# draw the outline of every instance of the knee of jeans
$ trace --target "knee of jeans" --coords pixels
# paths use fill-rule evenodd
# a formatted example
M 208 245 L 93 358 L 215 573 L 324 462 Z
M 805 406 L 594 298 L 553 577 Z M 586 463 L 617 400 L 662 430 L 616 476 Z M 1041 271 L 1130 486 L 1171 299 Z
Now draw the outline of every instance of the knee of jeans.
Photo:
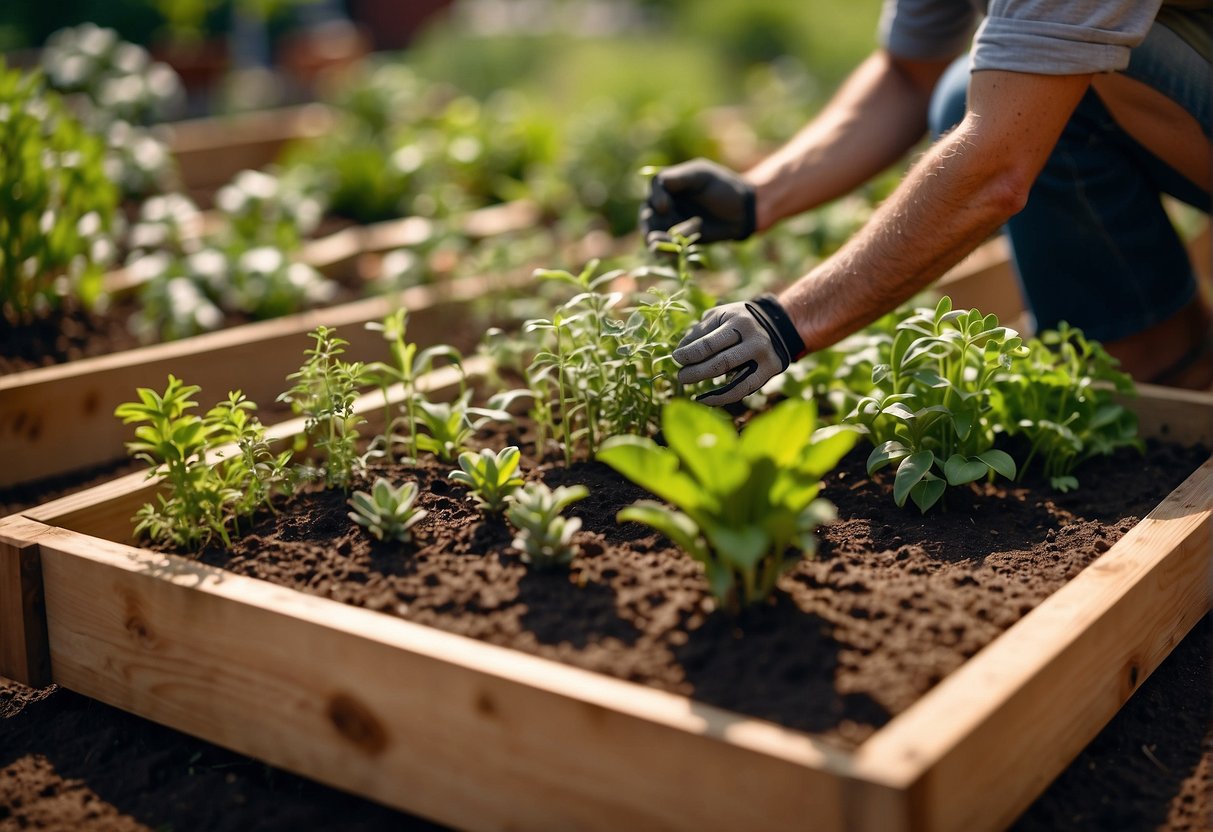
M 952 63 L 940 78 L 932 94 L 928 114 L 928 122 L 932 137 L 936 139 L 953 128 L 963 120 L 966 111 L 969 76 L 969 62 L 966 54 Z

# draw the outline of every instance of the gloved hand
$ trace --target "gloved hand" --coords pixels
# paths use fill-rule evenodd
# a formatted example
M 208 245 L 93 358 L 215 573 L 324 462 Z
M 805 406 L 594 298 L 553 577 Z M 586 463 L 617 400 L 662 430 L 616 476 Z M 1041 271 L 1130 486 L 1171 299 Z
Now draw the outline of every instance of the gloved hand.
M 689 330 L 673 353 L 674 360 L 683 367 L 678 374 L 678 381 L 687 384 L 729 375 L 724 384 L 696 397 L 698 401 L 714 406 L 731 404 L 754 392 L 804 354 L 805 346 L 788 314 L 773 295 L 765 294 L 750 301 L 730 303 L 711 309 Z
M 751 235 L 756 229 L 755 189 L 736 173 L 721 165 L 701 158 L 662 169 L 651 181 L 649 199 L 640 211 L 639 226 L 646 242 L 667 237 L 671 229 L 685 236 L 698 232 L 701 242 L 709 243 L 724 240 L 741 240 Z

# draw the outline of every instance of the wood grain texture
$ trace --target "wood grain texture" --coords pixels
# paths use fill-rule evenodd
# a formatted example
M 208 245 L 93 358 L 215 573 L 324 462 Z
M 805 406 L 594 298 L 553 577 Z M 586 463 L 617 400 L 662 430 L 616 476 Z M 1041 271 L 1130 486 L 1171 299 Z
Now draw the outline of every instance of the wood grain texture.
M 810 823 L 831 830 L 846 826 L 842 789 L 849 759 L 811 738 L 667 694 L 180 560 L 52 528 L 41 535 L 50 641 L 56 681 L 73 690 L 279 766 L 453 826 L 470 829 L 803 829 Z
M 30 529 L 14 529 L 15 535 L 7 534 L 4 525 L 0 523 L 0 676 L 34 687 L 43 687 L 52 681 L 46 626 L 41 564 L 36 543 L 28 533 Z
M 163 388 L 169 373 L 201 387 L 206 401 L 218 400 L 236 388 L 261 406 L 263 421 L 273 421 L 272 411 L 265 410 L 288 385 L 285 376 L 299 367 L 311 342 L 306 334 L 320 324 L 336 328 L 348 342 L 346 360 L 374 361 L 387 358 L 387 348 L 380 334 L 366 330 L 365 323 L 379 320 L 401 306 L 410 310 L 408 338 L 422 346 L 449 342 L 455 333 L 479 326 L 466 307 L 469 299 L 493 297 L 500 289 L 521 284 L 524 277 L 516 275 L 503 279 L 464 278 L 433 287 L 422 287 L 140 349 L 0 377 L 0 459 L 0 487 L 77 471 L 123 458 L 131 430 L 112 415 L 120 403 L 134 398 L 137 387 Z

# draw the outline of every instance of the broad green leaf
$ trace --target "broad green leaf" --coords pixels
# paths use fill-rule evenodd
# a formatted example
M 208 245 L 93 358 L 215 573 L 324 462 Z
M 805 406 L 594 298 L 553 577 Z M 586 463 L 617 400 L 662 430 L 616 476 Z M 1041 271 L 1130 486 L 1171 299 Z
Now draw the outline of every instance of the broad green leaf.
M 867 462 L 867 470 L 869 475 L 873 474 L 889 464 L 901 460 L 910 455 L 911 451 L 903 444 L 895 440 L 888 440 L 875 447 L 869 456 Z
M 933 477 L 919 482 L 911 491 L 911 497 L 923 514 L 936 503 L 942 496 L 946 488 L 946 483 L 941 479 Z
M 951 413 L 953 426 L 959 439 L 963 440 L 967 439 L 973 426 L 973 417 L 971 413 L 966 410 L 958 410 Z
M 751 462 L 766 457 L 779 466 L 791 464 L 809 441 L 816 426 L 817 408 L 811 400 L 787 399 L 754 418 L 742 431 L 740 442 L 740 452 Z
M 721 524 L 709 523 L 703 529 L 704 534 L 721 560 L 741 570 L 748 571 L 754 569 L 763 556 L 768 553 L 771 543 L 770 534 L 759 525 L 748 525 L 736 528 Z
M 1015 461 L 1010 455 L 1003 451 L 995 449 L 991 449 L 977 455 L 977 458 L 983 461 L 992 469 L 1006 478 L 1013 480 L 1016 475 L 1017 469 Z
M 706 561 L 709 557 L 700 536 L 700 530 L 693 520 L 687 515 L 650 501 L 640 501 L 619 511 L 617 515 L 618 522 L 638 522 L 648 526 L 663 534 L 682 550 L 701 562 Z
M 667 404 L 662 414 L 663 432 L 671 450 L 676 453 L 683 466 L 703 488 L 717 495 L 728 495 L 742 485 L 749 474 L 749 467 L 739 452 L 739 440 L 731 423 L 723 413 L 717 409 L 685 399 L 677 399 Z
M 990 470 L 990 466 L 976 457 L 966 457 L 959 454 L 954 454 L 944 463 L 944 473 L 948 484 L 954 486 L 965 484 L 978 480 Z
M 678 460 L 672 451 L 661 448 L 647 438 L 626 435 L 609 438 L 597 454 L 597 458 L 637 484 L 659 497 L 688 512 L 715 505 L 714 499 L 700 488 L 694 480 L 678 469 Z
M 802 449 L 800 458 L 797 462 L 797 466 L 800 470 L 811 474 L 819 479 L 835 467 L 838 463 L 854 446 L 859 437 L 858 433 L 848 426 L 837 425 L 823 427 L 814 432 L 811 438 L 811 443 L 806 449 Z
M 899 506 L 903 506 L 910 490 L 922 480 L 929 472 L 935 458 L 931 451 L 919 451 L 905 458 L 898 467 L 894 483 L 894 501 Z

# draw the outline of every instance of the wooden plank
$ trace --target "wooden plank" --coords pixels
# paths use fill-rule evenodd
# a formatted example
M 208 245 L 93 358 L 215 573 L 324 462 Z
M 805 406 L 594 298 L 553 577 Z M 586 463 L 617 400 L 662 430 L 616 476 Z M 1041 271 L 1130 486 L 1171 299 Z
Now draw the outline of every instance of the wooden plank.
M 29 540 L 7 537 L 0 527 L 0 676 L 34 687 L 41 687 L 51 683 L 50 655 L 47 638 L 41 564 L 36 544 Z
M 1136 396 L 1117 396 L 1118 400 L 1135 411 L 1138 416 L 1140 433 L 1145 436 L 1152 436 L 1188 444 L 1201 444 L 1213 448 L 1213 393 L 1180 389 L 1148 384 L 1138 384 Z
M 184 188 L 195 198 L 206 204 L 211 192 L 230 181 L 241 170 L 263 168 L 273 162 L 288 142 L 321 136 L 330 131 L 335 123 L 335 114 L 323 104 L 306 104 L 270 110 L 180 121 L 162 127 L 171 151 L 178 163 Z
M 71 689 L 279 766 L 453 826 L 470 829 L 803 829 L 808 817 L 829 830 L 846 827 L 840 788 L 849 758 L 817 740 L 675 696 L 184 561 L 55 529 L 44 529 L 39 537 L 46 577 L 48 624 L 56 682 Z
M 1012 821 L 1101 729 L 1213 604 L 1213 563 L 1209 556 L 1213 526 L 1213 461 L 1212 457 L 1109 551 L 860 747 L 856 767 L 883 783 L 905 787 L 911 794 L 914 830 L 999 830 Z
M 475 277 L 373 298 L 125 352 L 0 377 L 0 455 L 6 463 L 0 470 L 0 488 L 123 459 L 128 431 L 112 414 L 117 405 L 132 398 L 138 386 L 162 389 L 169 373 L 202 387 L 207 398 L 218 400 L 230 389 L 240 389 L 263 408 L 262 420 L 273 420 L 272 402 L 286 387 L 285 376 L 299 367 L 309 342 L 306 334 L 320 324 L 335 327 L 349 343 L 348 360 L 382 360 L 388 354 L 380 334 L 364 329 L 366 322 L 378 321 L 401 306 L 410 310 L 409 339 L 423 345 L 450 342 L 457 333 L 474 331 L 483 324 L 469 317 L 467 302 L 529 281 L 529 275 L 518 274 L 490 279 Z

